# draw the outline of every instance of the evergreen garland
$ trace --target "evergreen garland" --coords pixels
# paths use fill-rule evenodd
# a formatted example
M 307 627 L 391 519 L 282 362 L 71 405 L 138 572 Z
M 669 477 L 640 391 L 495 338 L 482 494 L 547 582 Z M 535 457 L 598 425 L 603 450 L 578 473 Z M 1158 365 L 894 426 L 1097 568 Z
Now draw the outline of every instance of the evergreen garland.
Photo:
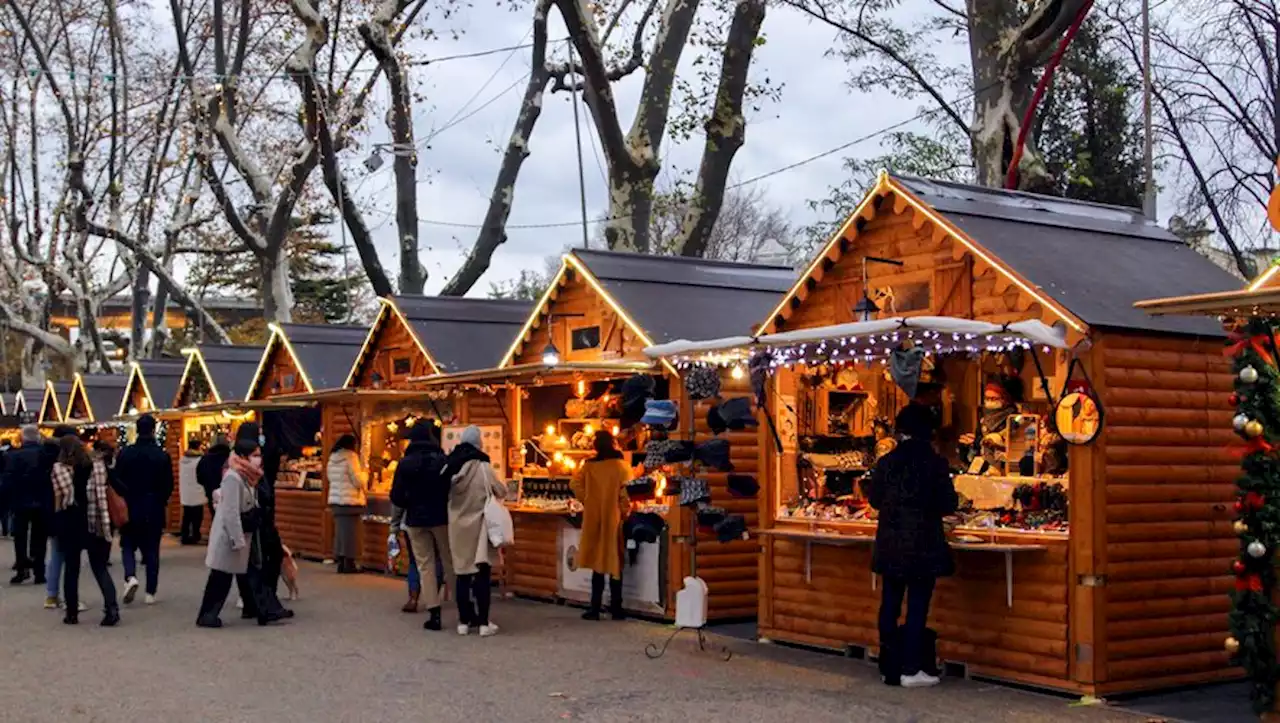
M 1246 323 L 1233 338 L 1227 353 L 1234 359 L 1235 391 L 1231 400 L 1238 410 L 1232 426 L 1245 440 L 1242 474 L 1237 481 L 1237 497 L 1234 506 L 1237 517 L 1234 528 L 1240 539 L 1240 553 L 1231 566 L 1235 579 L 1229 623 L 1231 635 L 1224 643 L 1234 662 L 1244 668 L 1251 685 L 1250 695 L 1256 713 L 1271 711 L 1276 703 L 1276 687 L 1280 674 L 1275 645 L 1275 628 L 1278 611 L 1271 599 L 1276 580 L 1273 558 L 1280 543 L 1280 372 L 1276 365 L 1276 344 L 1271 321 L 1255 318 Z

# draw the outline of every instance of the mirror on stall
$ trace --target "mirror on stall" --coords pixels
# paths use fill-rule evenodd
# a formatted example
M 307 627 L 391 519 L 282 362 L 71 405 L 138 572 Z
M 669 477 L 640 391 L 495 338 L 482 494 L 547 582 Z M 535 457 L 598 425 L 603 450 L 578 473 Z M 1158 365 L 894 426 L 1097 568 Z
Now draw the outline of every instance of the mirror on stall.
M 1058 402 L 1054 417 L 1055 425 L 1059 434 L 1068 444 L 1083 445 L 1091 443 L 1101 431 L 1103 422 L 1101 406 L 1091 391 L 1074 391 L 1064 395 Z

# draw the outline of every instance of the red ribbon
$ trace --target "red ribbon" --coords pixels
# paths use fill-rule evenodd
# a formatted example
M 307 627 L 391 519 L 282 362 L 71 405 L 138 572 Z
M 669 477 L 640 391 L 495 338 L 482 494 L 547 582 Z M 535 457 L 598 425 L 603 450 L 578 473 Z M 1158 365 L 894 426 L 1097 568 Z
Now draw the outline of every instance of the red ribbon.
M 1247 338 L 1239 334 L 1232 334 L 1231 339 L 1235 342 L 1225 349 L 1223 354 L 1229 357 L 1235 357 L 1239 355 L 1247 348 L 1251 348 L 1269 365 L 1275 365 L 1274 359 L 1268 350 L 1266 344 L 1268 337 L 1260 334 Z

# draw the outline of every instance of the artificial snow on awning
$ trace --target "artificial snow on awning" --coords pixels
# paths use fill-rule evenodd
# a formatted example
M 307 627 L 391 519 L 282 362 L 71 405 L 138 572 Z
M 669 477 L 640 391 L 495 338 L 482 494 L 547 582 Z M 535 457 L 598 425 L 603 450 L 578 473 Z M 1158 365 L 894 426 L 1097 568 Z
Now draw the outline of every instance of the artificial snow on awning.
M 729 364 L 745 361 L 752 353 L 763 350 L 771 353 L 773 366 L 807 363 L 869 362 L 884 358 L 908 342 L 932 354 L 975 353 L 1033 347 L 1068 348 L 1063 331 L 1036 320 L 1000 324 L 951 317 L 919 316 L 856 322 L 783 332 L 756 337 L 738 336 L 699 341 L 679 340 L 646 348 L 643 353 L 652 358 L 669 360 L 677 365 L 698 364 Z

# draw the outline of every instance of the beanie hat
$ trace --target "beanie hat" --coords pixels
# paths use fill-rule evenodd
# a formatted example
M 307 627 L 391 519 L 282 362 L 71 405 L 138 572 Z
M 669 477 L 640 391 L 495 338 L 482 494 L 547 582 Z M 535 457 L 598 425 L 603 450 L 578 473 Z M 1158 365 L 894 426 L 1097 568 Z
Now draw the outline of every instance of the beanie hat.
M 695 367 L 687 372 L 684 379 L 686 388 L 692 400 L 701 400 L 713 398 L 719 394 L 721 385 L 719 372 L 715 369 L 710 367 Z

